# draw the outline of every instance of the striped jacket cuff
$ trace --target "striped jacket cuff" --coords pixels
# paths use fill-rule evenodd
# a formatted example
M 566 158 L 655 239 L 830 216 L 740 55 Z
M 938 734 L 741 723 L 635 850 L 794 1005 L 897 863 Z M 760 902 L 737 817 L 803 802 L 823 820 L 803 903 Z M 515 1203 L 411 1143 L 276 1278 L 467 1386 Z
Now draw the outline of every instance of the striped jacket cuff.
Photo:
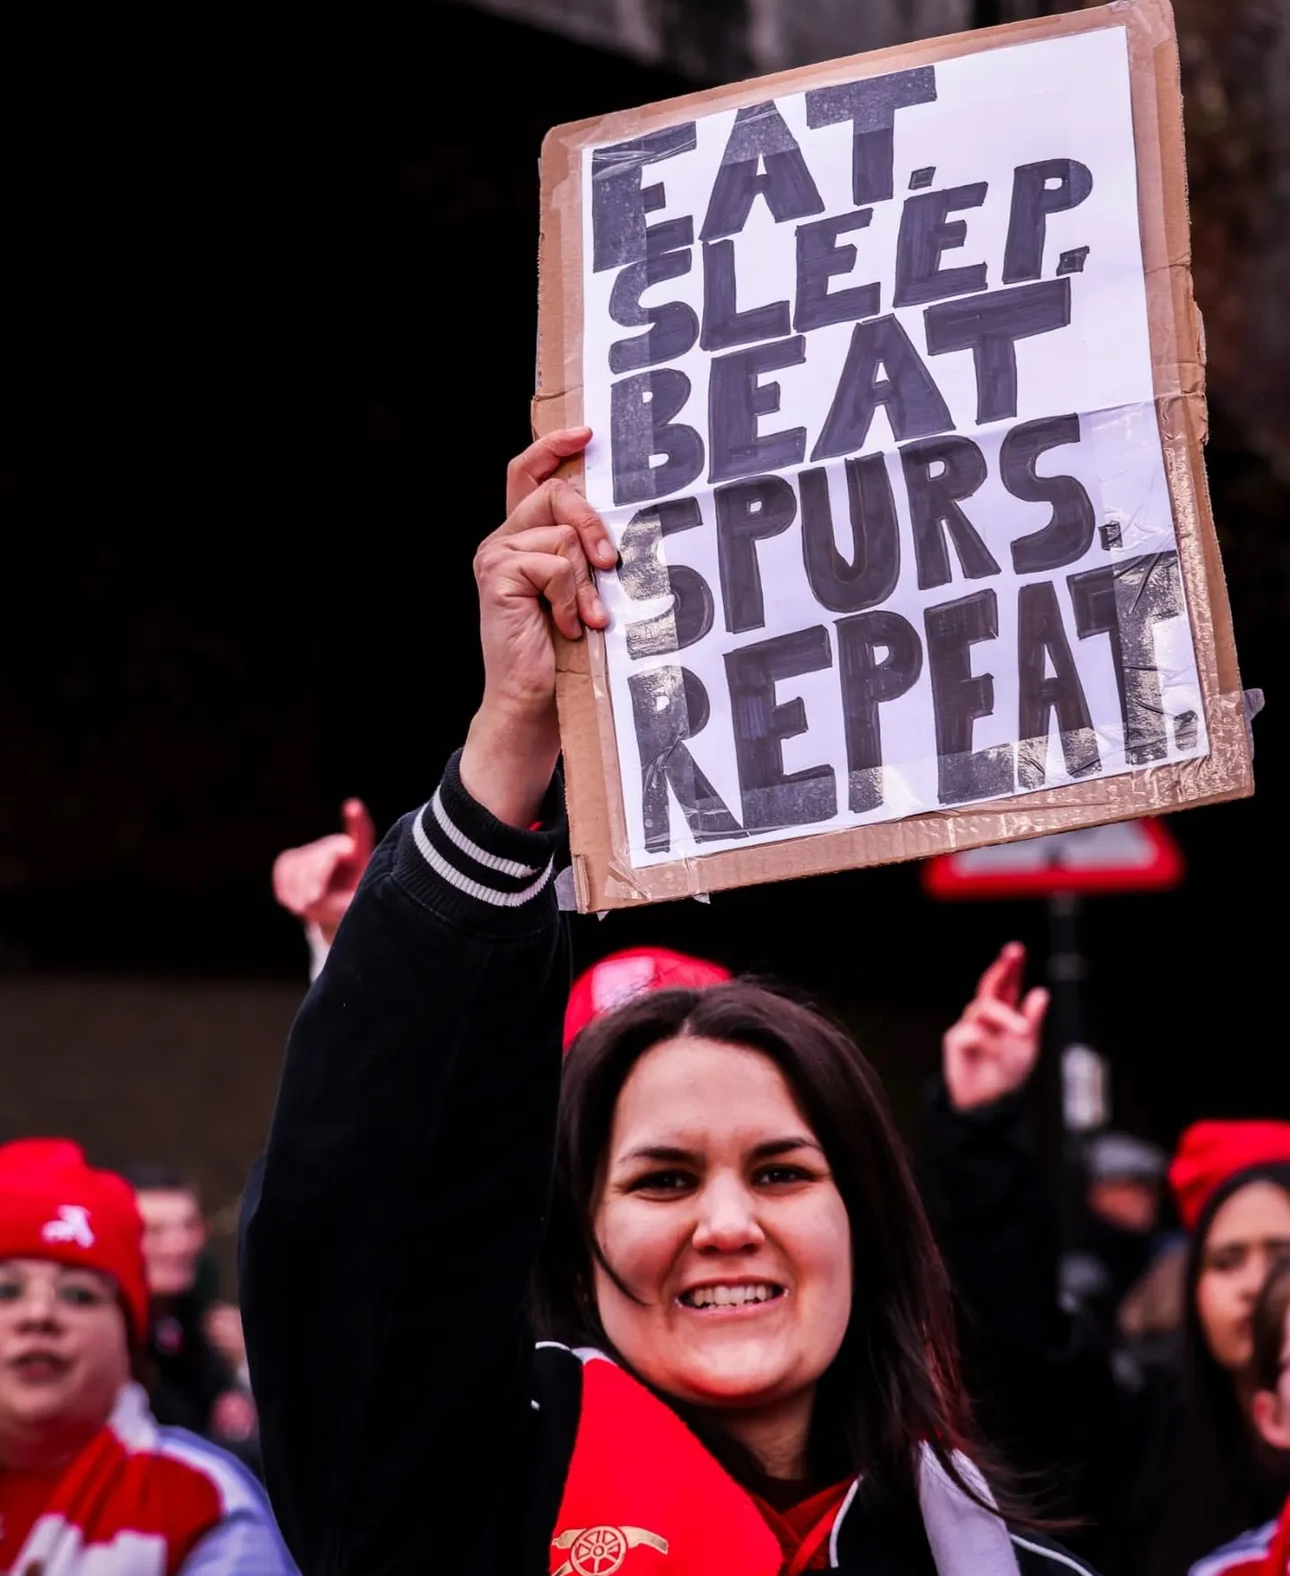
M 458 769 L 460 751 L 450 759 L 440 785 L 428 803 L 403 824 L 394 875 L 419 900 L 447 917 L 496 928 L 530 927 L 537 909 L 555 908 L 554 880 L 558 857 L 566 841 L 562 784 L 557 777 L 547 794 L 538 830 L 524 831 L 501 822 L 471 798 L 462 785 Z

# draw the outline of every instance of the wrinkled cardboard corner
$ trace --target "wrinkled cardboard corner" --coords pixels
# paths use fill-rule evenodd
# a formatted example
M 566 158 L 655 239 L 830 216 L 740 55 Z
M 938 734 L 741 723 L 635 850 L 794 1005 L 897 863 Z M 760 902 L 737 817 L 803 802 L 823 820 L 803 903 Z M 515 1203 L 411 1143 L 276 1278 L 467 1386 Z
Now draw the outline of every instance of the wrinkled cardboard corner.
M 1139 199 L 1156 404 L 1211 748 L 1208 758 L 843 831 L 827 832 L 638 869 L 631 868 L 602 637 L 594 632 L 577 644 L 558 639 L 557 685 L 576 900 L 580 912 L 593 912 L 910 859 L 1245 797 L 1253 792 L 1251 753 L 1229 607 L 1203 462 L 1206 427 L 1203 326 L 1193 295 L 1178 53 L 1170 0 L 1113 0 L 1112 4 L 877 51 L 556 127 L 547 136 L 542 149 L 538 380 L 531 415 L 535 436 L 582 422 L 581 148 L 623 139 L 660 125 L 829 83 L 887 73 L 976 52 L 1111 26 L 1124 27 L 1128 37 Z M 580 460 L 567 473 L 581 480 Z

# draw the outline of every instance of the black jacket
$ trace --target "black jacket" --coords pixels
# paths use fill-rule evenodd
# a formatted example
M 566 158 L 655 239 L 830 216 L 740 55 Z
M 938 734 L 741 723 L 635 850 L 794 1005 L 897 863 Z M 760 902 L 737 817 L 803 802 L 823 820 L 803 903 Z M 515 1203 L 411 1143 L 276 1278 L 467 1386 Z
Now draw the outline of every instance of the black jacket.
M 525 1312 L 527 1283 L 540 1241 L 551 1169 L 568 961 L 551 875 L 560 836 L 559 800 L 553 792 L 542 832 L 521 832 L 498 823 L 465 795 L 452 763 L 431 805 L 402 821 L 380 846 L 293 1029 L 267 1151 L 248 1188 L 240 1264 L 243 1307 L 270 1496 L 291 1550 L 308 1576 L 543 1576 L 579 1419 L 580 1365 L 567 1351 L 536 1350 Z M 927 1545 L 864 1517 L 862 1501 L 841 1529 L 839 1567 L 866 1576 L 923 1576 Z M 1068 1557 L 1051 1566 L 1042 1539 L 1027 1536 L 1017 1550 L 1021 1572 L 1066 1576 Z
M 963 1368 L 983 1430 L 1018 1472 L 1035 1475 L 1051 1496 L 1051 1511 L 1089 1520 L 1080 1540 L 1094 1548 L 1099 1565 L 1108 1565 L 1103 1533 L 1121 1510 L 1121 1491 L 1139 1445 L 1137 1421 L 1121 1415 L 1128 1401 L 1117 1392 L 1104 1330 L 1065 1313 L 1058 1298 L 1059 1234 L 1048 1183 L 1022 1093 L 962 1114 L 954 1110 L 939 1078 L 929 1089 L 920 1159 L 924 1199 L 959 1302 Z M 1118 1423 L 1133 1422 L 1131 1451 L 1110 1450 Z

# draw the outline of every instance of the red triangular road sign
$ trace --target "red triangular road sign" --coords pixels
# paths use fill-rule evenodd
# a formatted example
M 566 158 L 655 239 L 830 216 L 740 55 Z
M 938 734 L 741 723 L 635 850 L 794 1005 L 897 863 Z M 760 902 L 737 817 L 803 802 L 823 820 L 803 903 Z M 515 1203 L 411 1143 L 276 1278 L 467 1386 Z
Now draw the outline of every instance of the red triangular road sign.
M 933 857 L 923 863 L 923 883 L 928 894 L 939 899 L 1013 898 L 1173 888 L 1185 873 L 1181 850 L 1160 820 L 1143 818 Z

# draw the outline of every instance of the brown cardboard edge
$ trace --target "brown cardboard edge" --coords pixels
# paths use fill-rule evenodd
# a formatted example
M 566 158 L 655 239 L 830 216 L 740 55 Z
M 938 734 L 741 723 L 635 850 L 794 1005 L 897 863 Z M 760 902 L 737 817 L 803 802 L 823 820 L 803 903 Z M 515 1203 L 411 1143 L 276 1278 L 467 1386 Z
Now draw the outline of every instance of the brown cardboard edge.
M 1203 336 L 1190 278 L 1190 240 L 1176 39 L 1169 0 L 1116 0 L 1110 5 L 899 46 L 558 127 L 543 142 L 538 390 L 533 409 L 537 433 L 581 421 L 581 234 L 579 156 L 586 144 L 625 138 L 657 125 L 791 91 L 1025 42 L 1111 26 L 1124 26 L 1129 47 L 1133 112 L 1156 403 L 1211 750 L 1205 758 L 972 806 L 634 869 L 627 861 L 626 826 L 601 636 L 559 644 L 557 683 L 578 910 L 602 910 L 889 862 L 1241 797 L 1253 791 L 1252 770 L 1229 607 L 1204 470 Z
M 582 264 L 580 146 L 557 126 L 544 139 L 540 163 L 542 221 L 539 254 L 539 327 L 537 389 L 531 410 L 534 436 L 582 423 Z M 603 636 L 591 630 L 577 643 L 555 634 L 557 671 L 556 694 L 563 751 L 575 897 L 580 912 L 596 906 L 590 871 L 596 867 L 596 851 L 627 846 L 626 818 L 616 769 L 617 753 Z M 580 456 L 562 468 L 562 473 L 581 487 L 585 470 Z

